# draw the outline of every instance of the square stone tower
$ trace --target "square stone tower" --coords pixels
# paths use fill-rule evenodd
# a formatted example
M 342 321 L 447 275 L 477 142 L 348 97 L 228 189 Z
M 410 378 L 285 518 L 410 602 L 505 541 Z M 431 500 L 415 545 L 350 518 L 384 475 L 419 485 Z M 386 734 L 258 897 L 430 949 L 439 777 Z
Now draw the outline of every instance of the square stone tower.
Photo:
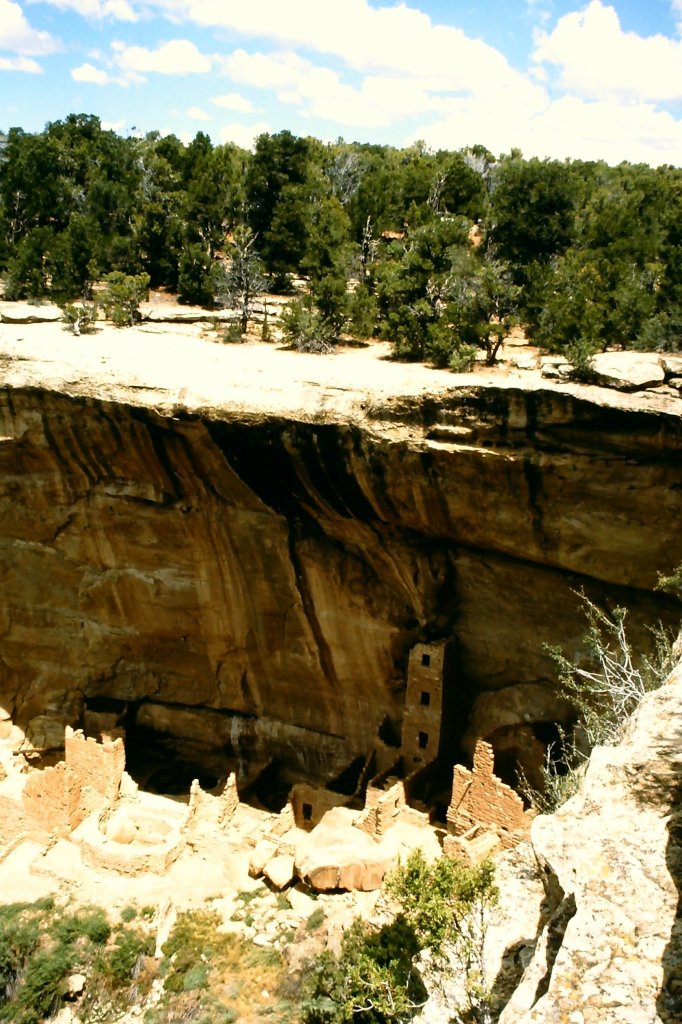
M 410 651 L 407 684 L 402 731 L 401 751 L 407 773 L 434 760 L 439 753 L 443 731 L 444 683 L 448 645 L 446 640 L 431 644 L 419 643 Z

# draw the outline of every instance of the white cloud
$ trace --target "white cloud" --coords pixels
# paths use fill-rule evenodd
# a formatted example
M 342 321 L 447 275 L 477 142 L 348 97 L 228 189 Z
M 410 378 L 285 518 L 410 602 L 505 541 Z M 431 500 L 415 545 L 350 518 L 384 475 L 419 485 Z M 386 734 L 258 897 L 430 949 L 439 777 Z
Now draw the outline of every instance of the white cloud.
M 234 122 L 222 126 L 219 132 L 219 138 L 222 143 L 232 142 L 245 149 L 252 149 L 256 139 L 260 135 L 270 131 L 270 125 L 264 122 L 259 122 L 254 124 L 246 125 Z
M 205 73 L 211 70 L 211 61 L 199 51 L 194 43 L 183 39 L 176 39 L 165 43 L 153 50 L 138 46 L 128 46 L 121 42 L 113 42 L 114 60 L 117 66 L 126 73 L 140 75 L 148 72 L 169 75 L 178 75 L 198 73 Z
M 0 71 L 17 71 L 19 72 L 39 74 L 43 72 L 43 68 L 34 60 L 29 58 L 23 57 L 8 58 L 0 57 Z
M 134 22 L 138 20 L 138 16 L 126 0 L 42 0 L 43 3 L 47 3 L 61 10 L 71 10 L 89 20 L 100 20 L 108 18 L 121 21 Z
M 90 63 L 86 63 L 71 70 L 71 77 L 76 81 L 90 83 L 101 86 L 109 84 L 110 80 L 109 75 L 104 71 L 95 67 Z
M 506 152 L 518 146 L 526 157 L 536 156 L 563 159 L 605 160 L 612 163 L 624 161 L 682 165 L 682 122 L 646 103 L 623 106 L 614 100 L 588 101 L 573 96 L 565 96 L 546 104 L 545 110 L 533 112 L 517 112 L 516 117 L 506 108 L 498 110 L 470 101 L 462 101 L 459 108 L 437 124 L 424 127 L 414 134 L 433 147 L 454 149 L 475 142 L 481 142 L 495 153 Z
M 185 113 L 187 117 L 195 120 L 206 121 L 211 120 L 211 116 L 201 108 L 197 106 L 190 106 Z
M 57 49 L 57 45 L 48 32 L 36 30 L 28 22 L 20 5 L 9 0 L 0 0 L 0 49 L 9 50 L 19 55 L 26 56 L 38 56 L 52 53 Z M 26 70 L 24 67 L 16 70 Z
M 659 35 L 644 37 L 622 30 L 616 9 L 593 0 L 583 11 L 568 14 L 561 18 L 551 33 L 537 33 L 534 60 L 555 65 L 560 69 L 559 86 L 585 98 L 602 99 L 611 96 L 625 99 L 666 101 L 682 98 L 682 42 Z
M 235 82 L 255 87 L 274 90 L 280 102 L 298 107 L 303 115 L 320 117 L 341 125 L 354 125 L 368 128 L 379 127 L 428 112 L 437 113 L 449 109 L 455 101 L 449 89 L 436 91 L 438 83 L 390 74 L 368 74 L 357 88 L 346 83 L 336 71 L 314 64 L 291 51 L 272 54 L 250 54 L 240 48 L 224 60 L 224 70 Z M 520 88 L 506 88 L 507 101 L 535 108 L 544 104 L 544 93 L 527 82 Z M 499 90 L 488 82 L 477 84 L 478 93 L 498 101 Z
M 122 130 L 126 123 L 125 118 L 117 121 L 102 121 L 101 126 L 104 131 L 110 131 L 118 133 Z
M 404 4 L 374 8 L 365 0 L 297 0 L 288 4 L 277 0 L 251 0 L 247 3 L 227 3 L 221 0 L 149 0 L 171 18 L 185 18 L 207 27 L 224 27 L 248 36 L 270 39 L 283 48 L 304 47 L 338 57 L 351 68 L 364 72 L 395 73 L 423 80 L 421 85 L 454 90 L 475 91 L 492 78 L 499 86 L 523 82 L 523 76 L 511 68 L 502 54 L 482 41 L 469 38 L 460 28 L 433 24 L 428 15 Z
M 250 100 L 235 92 L 231 92 L 227 94 L 215 96 L 211 98 L 211 103 L 224 109 L 248 113 L 253 112 L 254 108 Z

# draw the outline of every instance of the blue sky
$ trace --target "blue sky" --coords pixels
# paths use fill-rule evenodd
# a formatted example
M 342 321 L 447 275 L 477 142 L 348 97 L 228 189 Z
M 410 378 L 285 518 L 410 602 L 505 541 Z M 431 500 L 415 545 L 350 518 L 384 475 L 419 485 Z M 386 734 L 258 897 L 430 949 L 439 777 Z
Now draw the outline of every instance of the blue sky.
M 526 156 L 641 161 L 682 165 L 682 0 L 574 0 L 408 0 L 400 4 L 382 0 L 71 0 L 0 0 L 0 130 L 16 125 L 33 131 L 72 112 L 95 114 L 121 134 L 157 129 L 189 140 L 201 129 L 217 142 L 232 140 L 248 147 L 257 133 L 287 128 L 297 134 L 405 145 L 422 138 L 429 147 L 454 149 L 481 142 L 497 155 L 518 146 Z

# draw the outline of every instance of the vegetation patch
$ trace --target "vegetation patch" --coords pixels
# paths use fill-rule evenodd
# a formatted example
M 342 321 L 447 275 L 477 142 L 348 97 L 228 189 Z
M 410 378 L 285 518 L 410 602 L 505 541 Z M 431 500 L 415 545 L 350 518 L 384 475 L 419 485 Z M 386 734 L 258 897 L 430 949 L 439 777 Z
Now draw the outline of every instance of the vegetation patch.
M 624 727 L 647 693 L 660 687 L 674 666 L 676 659 L 673 646 L 674 634 L 659 624 L 650 628 L 653 640 L 651 655 L 637 658 L 626 631 L 627 610 L 616 606 L 611 613 L 604 612 L 581 592 L 581 599 L 588 627 L 583 639 L 589 656 L 584 663 L 577 663 L 567 657 L 559 647 L 547 647 L 557 667 L 560 691 L 571 701 L 574 711 L 573 721 L 566 727 L 560 727 L 558 740 L 548 747 L 544 764 L 541 769 L 542 785 L 538 787 L 531 785 L 523 772 L 519 772 L 519 789 L 529 803 L 542 813 L 550 813 L 576 793 L 592 750 L 597 745 L 613 746 L 619 741 Z M 675 591 L 679 585 L 679 567 L 671 577 L 659 577 L 659 588 Z

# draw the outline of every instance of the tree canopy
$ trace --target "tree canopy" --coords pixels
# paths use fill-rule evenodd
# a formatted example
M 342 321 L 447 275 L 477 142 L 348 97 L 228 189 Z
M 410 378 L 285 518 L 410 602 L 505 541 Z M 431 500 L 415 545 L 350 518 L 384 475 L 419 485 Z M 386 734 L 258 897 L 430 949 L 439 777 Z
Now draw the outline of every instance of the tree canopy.
M 286 131 L 259 136 L 252 153 L 231 144 L 216 145 L 201 131 L 188 145 L 173 136 L 118 137 L 90 114 L 72 114 L 34 134 L 15 127 L 0 136 L 0 266 L 7 298 L 92 299 L 92 286 L 114 272 L 129 277 L 148 275 L 151 287 L 177 291 L 181 301 L 210 305 L 224 301 L 226 277 L 234 283 L 243 268 L 229 266 L 244 255 L 233 240 L 248 238 L 248 259 L 263 272 L 269 290 L 287 292 L 299 276 L 308 279 L 307 306 L 294 316 L 297 325 L 332 340 L 346 333 L 390 338 L 398 356 L 461 369 L 479 352 L 491 363 L 510 326 L 519 322 L 534 341 L 553 351 L 588 355 L 609 346 L 678 349 L 682 330 L 682 169 L 662 166 L 526 159 L 517 151 L 497 157 L 481 146 L 433 153 L 420 142 L 403 149 L 340 140 L 327 144 Z

